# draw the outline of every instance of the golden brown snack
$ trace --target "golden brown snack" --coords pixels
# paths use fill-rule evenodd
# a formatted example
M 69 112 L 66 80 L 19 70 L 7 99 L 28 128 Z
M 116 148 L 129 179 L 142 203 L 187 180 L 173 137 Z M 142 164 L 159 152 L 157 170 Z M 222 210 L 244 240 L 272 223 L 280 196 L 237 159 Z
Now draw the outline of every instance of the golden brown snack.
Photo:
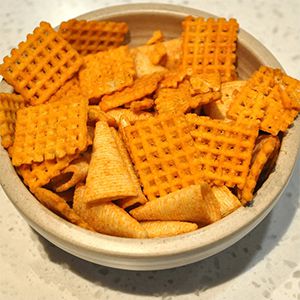
M 104 95 L 113 93 L 133 84 L 135 73 L 135 68 L 133 60 L 129 54 L 128 47 L 126 46 L 122 46 L 118 48 L 100 52 L 96 54 L 91 54 L 84 57 L 84 66 L 80 69 L 79 74 L 80 87 L 84 96 L 85 96 L 89 99 L 98 98 Z
M 76 153 L 82 152 L 86 149 L 87 143 L 87 100 L 83 98 L 69 99 L 28 107 L 18 110 L 15 133 L 15 139 L 13 147 L 12 158 L 13 165 L 18 166 L 25 164 L 29 164 L 33 162 L 41 162 L 45 160 L 51 160 L 56 158 L 60 159 L 67 155 L 72 155 Z
M 197 185 L 192 185 L 159 198 L 150 201 L 145 204 L 130 211 L 130 214 L 139 221 L 179 221 L 192 222 L 204 224 L 209 224 L 221 219 L 221 214 L 219 204 L 213 194 L 211 189 L 208 184 L 204 183 Z
M 16 114 L 19 109 L 25 107 L 25 102 L 22 96 L 15 94 L 4 93 L 0 93 L 0 129 L 1 143 L 3 147 L 7 149 L 13 145 L 15 132 Z
M 182 62 L 183 68 L 187 70 L 189 74 L 196 73 L 213 73 L 218 72 L 220 73 L 222 82 L 230 81 L 237 78 L 235 63 L 236 61 L 236 48 L 237 34 L 239 26 L 235 19 L 226 20 L 222 18 L 215 19 L 211 18 L 205 19 L 202 17 L 195 18 L 188 15 L 182 23 L 183 30 L 182 39 L 183 55 Z
M 105 234 L 122 237 L 135 238 L 147 238 L 148 236 L 146 230 L 133 218 L 124 210 L 115 204 L 111 202 L 104 203 L 91 207 L 87 207 L 84 199 L 85 197 L 85 186 L 78 186 L 75 191 L 74 198 L 73 207 L 76 213 L 79 215 L 98 232 Z
M 83 62 L 79 54 L 46 22 L 41 22 L 39 26 L 35 29 L 33 33 L 28 35 L 26 41 L 19 44 L 18 48 L 11 50 L 11 56 L 5 56 L 3 65 L 0 65 L 0 73 L 8 83 L 14 87 L 15 91 L 19 93 L 33 105 L 44 103 L 69 79 L 78 71 Z
M 94 141 L 93 146 L 93 150 L 86 181 L 86 190 L 84 199 L 86 204 L 89 206 L 101 203 L 133 196 L 137 196 L 137 191 L 131 177 L 119 151 L 114 137 L 110 128 L 106 122 L 99 121 L 96 125 Z
M 197 224 L 188 222 L 172 221 L 143 221 L 145 222 L 140 222 L 143 228 L 147 231 L 149 239 L 150 238 L 169 237 L 190 232 L 195 230 L 198 229 L 198 228 Z
M 77 50 L 79 54 L 83 55 L 94 54 L 100 51 L 106 50 L 120 46 L 123 42 L 128 31 L 128 25 L 124 22 L 100 21 L 92 21 L 71 19 L 71 20 L 61 23 L 58 31 L 61 36 L 70 43 L 73 48 Z

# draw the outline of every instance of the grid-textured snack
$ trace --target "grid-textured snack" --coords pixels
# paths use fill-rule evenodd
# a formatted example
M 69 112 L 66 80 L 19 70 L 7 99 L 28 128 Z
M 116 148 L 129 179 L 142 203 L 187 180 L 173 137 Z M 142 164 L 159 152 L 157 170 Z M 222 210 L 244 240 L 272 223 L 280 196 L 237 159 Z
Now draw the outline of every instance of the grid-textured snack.
M 209 92 L 202 94 L 198 94 L 194 96 L 191 93 L 191 85 L 188 80 L 186 80 L 179 84 L 177 88 L 161 88 L 157 90 L 155 102 L 156 108 L 159 114 L 183 114 L 190 111 L 191 109 L 195 109 L 202 105 L 206 104 L 212 101 L 219 99 L 221 95 L 220 92 Z
M 25 107 L 25 102 L 22 96 L 15 94 L 4 93 L 0 93 L 0 129 L 1 143 L 4 148 L 8 148 L 12 146 L 14 141 L 15 130 L 16 116 L 16 112 L 21 108 Z
M 142 112 L 133 112 L 132 110 L 123 108 L 116 108 L 106 112 L 107 115 L 111 117 L 116 121 L 118 125 L 120 125 L 120 121 L 122 117 L 125 117 L 131 123 L 133 123 L 138 120 L 144 120 L 149 118 L 153 116 L 153 114 L 149 112 L 144 111 Z
M 151 109 L 154 105 L 154 100 L 150 98 L 144 97 L 146 98 L 140 99 L 142 100 L 137 100 L 130 103 L 130 108 L 132 111 L 137 113 L 141 111 Z
M 224 18 L 215 19 L 211 18 L 205 19 L 201 17 L 195 18 L 190 16 L 185 18 L 182 24 L 183 28 L 182 41 L 183 52 L 182 57 L 182 66 L 187 70 L 189 74 L 196 73 L 211 73 L 218 72 L 220 73 L 222 82 L 230 81 L 237 78 L 235 65 L 236 59 L 236 48 L 237 34 L 239 26 L 236 20 L 234 19 L 225 20 Z
M 204 182 L 199 185 L 192 185 L 159 198 L 150 201 L 145 204 L 130 211 L 130 214 L 136 219 L 140 221 L 179 221 L 194 222 L 203 224 L 209 224 L 221 219 L 221 214 L 219 204 L 212 193 L 211 188 Z
M 58 31 L 61 36 L 70 43 L 73 48 L 77 50 L 79 54 L 84 55 L 92 54 L 113 48 L 119 47 L 123 42 L 128 31 L 128 25 L 124 22 L 100 21 L 92 21 L 71 19 L 71 20 L 61 23 Z
M 199 152 L 199 167 L 203 180 L 218 185 L 225 185 L 233 188 L 236 184 L 240 189 L 244 186 L 246 178 L 248 174 L 249 167 L 256 138 L 258 135 L 258 125 L 255 121 L 246 123 L 220 120 L 213 120 L 208 117 L 198 116 L 195 114 L 190 114 L 186 117 L 194 127 L 191 134 L 195 141 L 195 145 Z
M 84 57 L 84 65 L 79 72 L 79 80 L 81 89 L 83 94 L 90 99 L 93 98 L 98 98 L 106 94 L 110 94 L 133 84 L 135 73 L 135 69 L 134 62 L 128 51 L 128 46 L 122 46 L 115 49 L 100 52 L 96 54 L 91 54 Z
M 135 172 L 131 161 L 125 145 L 122 139 L 117 131 L 113 128 L 111 128 L 112 133 L 114 137 L 118 150 L 130 176 L 135 187 L 137 192 L 137 196 L 128 197 L 123 199 L 117 200 L 116 202 L 121 208 L 125 209 L 129 207 L 131 207 L 138 204 L 143 204 L 147 202 L 147 200 L 141 189 L 141 187 L 139 181 Z
M 86 222 L 71 208 L 69 206 L 63 198 L 52 192 L 44 188 L 36 188 L 33 192 L 36 197 L 42 204 L 55 213 L 74 224 L 86 229 L 93 231 L 94 231 L 93 227 Z
M 99 104 L 101 109 L 104 111 L 108 111 L 109 110 L 123 105 L 142 98 L 154 92 L 156 89 L 160 80 L 162 79 L 162 73 L 153 73 L 155 74 L 146 75 L 135 80 L 132 86 L 126 88 L 119 92 L 109 95 L 104 96 Z
M 75 100 L 69 99 L 63 101 L 59 101 L 28 107 L 18 110 L 17 117 L 14 143 L 12 153 L 12 161 L 14 166 L 19 166 L 22 164 L 29 164 L 33 162 L 40 162 L 57 158 L 62 158 L 67 155 L 72 155 L 76 153 L 84 151 L 87 145 L 87 110 L 88 104 L 86 99 L 79 98 Z
M 197 224 L 188 222 L 172 221 L 145 221 L 140 223 L 142 226 L 147 232 L 149 238 L 169 237 L 190 232 L 195 230 L 199 228 L 198 227 Z
M 226 216 L 241 207 L 242 205 L 238 198 L 225 186 L 213 186 L 212 188 L 212 192 L 214 196 L 217 200 L 219 204 L 222 218 Z
M 65 99 L 77 97 L 81 96 L 81 91 L 79 83 L 78 77 L 75 76 L 69 80 L 63 85 L 52 95 L 48 101 L 48 102 L 61 101 Z
M 236 95 L 241 89 L 245 84 L 246 81 L 242 80 L 235 80 L 237 81 L 233 81 L 222 83 L 221 86 L 221 99 L 211 102 L 206 105 L 203 106 L 204 111 L 206 115 L 214 119 L 227 119 L 227 112 L 231 103 Z
M 24 164 L 18 167 L 17 168 L 17 172 L 21 175 L 23 179 L 25 184 L 32 190 L 38 187 L 41 187 L 49 183 L 51 179 L 61 174 L 61 171 L 67 167 L 71 162 L 73 160 L 79 156 L 75 154 L 73 155 L 67 155 L 62 158 L 58 159 L 57 158 L 50 160 L 46 160 L 40 163 Z
M 96 124 L 95 134 L 93 146 L 93 150 L 86 181 L 86 190 L 84 199 L 88 206 L 95 205 L 101 203 L 133 196 L 137 196 L 137 191 L 134 183 L 120 154 L 114 137 L 110 128 L 106 122 L 99 121 Z
M 33 105 L 44 103 L 70 78 L 78 71 L 83 62 L 79 54 L 46 22 L 41 22 L 39 27 L 34 30 L 33 34 L 28 35 L 26 41 L 19 44 L 18 48 L 11 50 L 11 56 L 4 57 L 4 62 L 0 67 L 0 73 L 8 83 L 14 87 L 15 91 L 19 93 Z
M 243 205 L 247 204 L 249 202 L 253 199 L 253 193 L 260 175 L 268 161 L 271 158 L 274 151 L 276 152 L 280 145 L 280 142 L 278 137 L 267 135 L 262 135 L 258 137 L 258 141 L 254 149 L 250 168 L 244 187 L 238 191 L 239 198 Z
M 284 84 L 281 83 L 284 74 L 279 70 L 264 66 L 261 66 L 258 71 L 254 72 L 240 91 L 234 98 L 229 107 L 227 114 L 229 118 L 235 119 L 257 120 L 260 124 L 260 129 L 269 133 L 275 136 L 281 131 L 284 132 L 290 125 L 298 114 L 298 110 L 291 108 L 286 108 L 283 103 L 291 103 L 296 99 L 288 101 L 286 98 L 289 94 L 294 95 L 291 91 L 287 92 L 288 88 L 284 89 Z
M 85 196 L 86 186 L 82 185 L 76 187 L 74 197 L 73 204 L 73 208 L 78 215 L 80 216 L 98 232 L 105 234 L 122 237 L 135 238 L 147 238 L 148 236 L 146 230 L 133 218 L 124 210 L 115 204 L 111 202 L 104 203 L 91 207 L 87 207 L 86 203 L 84 200 Z
M 198 152 L 195 147 L 194 142 L 189 132 L 192 127 L 186 120 L 184 116 L 162 114 L 145 120 L 137 121 L 132 125 L 122 128 L 126 143 L 134 165 L 142 185 L 144 194 L 151 200 L 160 197 L 177 190 L 190 185 L 199 183 L 199 173 Z

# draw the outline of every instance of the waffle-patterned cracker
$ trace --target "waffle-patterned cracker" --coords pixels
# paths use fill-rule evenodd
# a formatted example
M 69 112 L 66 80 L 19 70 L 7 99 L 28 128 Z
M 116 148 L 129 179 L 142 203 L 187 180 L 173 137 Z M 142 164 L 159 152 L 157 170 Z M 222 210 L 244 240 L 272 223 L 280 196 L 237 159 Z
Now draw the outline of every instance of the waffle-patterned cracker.
M 194 141 L 189 133 L 191 127 L 187 122 L 184 116 L 173 116 L 165 114 L 140 121 L 137 121 L 132 125 L 124 127 L 123 131 L 130 155 L 142 185 L 144 194 L 151 200 L 196 183 L 198 182 L 199 174 L 198 153 L 194 145 Z
M 17 92 L 19 93 L 33 105 L 44 103 L 76 72 L 77 72 L 83 61 L 79 54 L 46 22 L 41 22 L 39 27 L 34 30 L 33 34 L 28 35 L 26 41 L 19 44 L 18 48 L 11 50 L 11 56 L 4 57 L 4 62 L 0 67 L 0 73 L 8 83 L 12 85 Z
M 190 114 L 186 116 L 195 129 L 190 132 L 195 141 L 195 144 L 199 152 L 199 167 L 203 180 L 218 185 L 225 185 L 232 188 L 236 185 L 241 188 L 243 187 L 247 177 L 253 149 L 258 132 L 258 126 L 257 122 L 240 123 L 232 121 L 214 120 L 207 117 L 201 117 L 194 114 Z
M 1 143 L 4 148 L 10 148 L 13 144 L 15 131 L 16 113 L 20 108 L 24 107 L 25 103 L 22 96 L 16 94 L 0 93 L 0 129 Z
M 15 135 L 15 139 L 12 152 L 12 161 L 14 166 L 19 166 L 23 164 L 29 164 L 33 162 L 40 162 L 57 158 L 62 158 L 67 155 L 72 155 L 76 153 L 81 152 L 87 147 L 87 114 L 88 104 L 86 99 L 82 98 L 76 98 L 76 101 L 69 99 L 62 101 L 58 101 L 20 109 L 17 113 L 17 117 Z
M 118 48 L 100 52 L 96 54 L 91 54 L 84 57 L 84 67 L 79 72 L 79 80 L 81 89 L 83 94 L 90 99 L 93 98 L 98 98 L 106 94 L 110 94 L 123 88 L 132 85 L 134 79 L 135 71 L 134 61 L 130 55 L 127 46 L 122 46 Z
M 73 78 L 69 80 L 63 85 L 60 88 L 56 93 L 52 95 L 48 101 L 50 102 L 61 101 L 68 98 L 73 97 L 81 96 L 81 91 L 78 78 L 77 77 L 73 77 Z
M 17 171 L 23 178 L 25 184 L 32 190 L 38 187 L 41 187 L 49 183 L 51 179 L 61 174 L 61 171 L 67 167 L 78 155 L 74 154 L 75 155 L 68 155 L 62 158 L 58 159 L 46 160 L 40 163 L 25 164 L 17 167 Z
M 118 107 L 131 102 L 142 98 L 154 92 L 156 89 L 160 80 L 162 79 L 162 73 L 153 73 L 155 74 L 146 75 L 137 79 L 133 84 L 133 85 L 111 95 L 107 95 L 103 97 L 100 103 L 100 107 L 103 111 L 107 111 L 114 108 Z
M 231 103 L 227 113 L 228 117 L 233 119 L 256 120 L 260 122 L 260 129 L 269 133 L 275 136 L 281 131 L 284 132 L 294 120 L 298 113 L 297 109 L 292 108 L 296 98 L 295 96 L 297 90 L 294 85 L 290 85 L 286 84 L 286 88 L 282 82 L 285 76 L 281 71 L 264 66 L 263 66 L 257 71 L 256 71 L 242 88 Z M 289 108 L 285 108 L 288 104 L 292 106 Z M 291 96 L 295 98 L 289 98 L 289 94 L 294 96 Z
M 61 23 L 58 31 L 64 39 L 68 41 L 72 46 L 73 48 L 77 50 L 79 54 L 83 55 L 92 54 L 96 53 L 100 51 L 106 50 L 120 46 L 123 42 L 128 31 L 128 25 L 124 22 L 100 21 L 91 21 L 70 19 L 69 21 Z
M 236 46 L 237 34 L 239 26 L 235 19 L 226 20 L 223 18 L 215 19 L 211 18 L 205 19 L 201 17 L 195 18 L 189 16 L 182 22 L 183 30 L 183 44 L 182 42 L 183 50 L 182 65 L 190 73 L 210 73 L 219 72 L 221 76 L 222 82 L 233 80 L 237 78 L 235 65 L 236 59 Z

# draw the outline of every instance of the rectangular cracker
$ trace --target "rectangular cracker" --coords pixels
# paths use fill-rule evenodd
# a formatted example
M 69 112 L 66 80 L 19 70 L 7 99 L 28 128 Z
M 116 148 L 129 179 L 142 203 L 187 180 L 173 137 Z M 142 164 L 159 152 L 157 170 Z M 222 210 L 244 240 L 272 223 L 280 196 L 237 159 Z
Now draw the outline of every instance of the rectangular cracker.
M 63 101 L 59 101 L 28 107 L 21 109 L 17 112 L 17 117 L 15 135 L 15 139 L 12 151 L 12 161 L 14 166 L 19 166 L 23 164 L 29 164 L 33 162 L 41 162 L 45 160 L 51 160 L 57 158 L 62 158 L 67 155 L 72 155 L 85 150 L 87 143 L 87 110 L 88 104 L 86 99 L 81 98 L 69 99 Z
M 18 48 L 11 50 L 11 56 L 5 56 L 3 65 L 0 65 L 0 73 L 8 83 L 12 85 L 17 92 L 19 93 L 33 105 L 44 103 L 70 78 L 78 71 L 83 62 L 79 54 L 46 22 L 41 22 L 39 26 L 33 32 L 27 36 L 27 40 L 19 44 Z
M 177 190 L 199 182 L 199 173 L 198 152 L 195 146 L 192 138 L 189 132 L 191 128 L 184 116 L 179 116 L 164 114 L 144 120 L 137 121 L 132 125 L 122 128 L 122 133 L 124 133 L 125 139 L 131 158 L 138 175 L 143 188 L 143 192 L 147 197 L 150 200 L 160 197 Z
M 242 123 L 232 121 L 216 120 L 194 114 L 190 114 L 186 116 L 194 128 L 190 133 L 194 139 L 195 144 L 199 152 L 199 166 L 203 180 L 218 185 L 225 185 L 232 188 L 236 185 L 241 188 L 244 186 L 248 172 L 256 137 L 258 136 L 258 124 L 254 122 Z
M 70 19 L 69 21 L 60 23 L 59 32 L 64 39 L 68 41 L 74 49 L 76 49 L 80 55 L 85 55 L 92 54 L 120 46 L 123 42 L 128 31 L 128 25 L 124 22 L 101 21 L 93 20 L 94 21 Z
M 96 125 L 92 156 L 86 181 L 86 187 L 85 200 L 88 205 L 94 205 L 105 202 L 124 198 L 126 197 L 137 196 L 137 190 L 119 151 L 114 137 L 110 128 L 106 122 L 100 121 L 96 123 Z
M 183 68 L 187 70 L 189 74 L 196 73 L 213 73 L 218 72 L 220 73 L 222 82 L 230 81 L 237 78 L 235 65 L 236 59 L 236 48 L 237 34 L 239 26 L 235 19 L 226 20 L 223 18 L 216 19 L 212 18 L 205 19 L 202 17 L 195 18 L 188 15 L 182 23 L 183 31 L 182 38 L 183 40 L 182 45 L 183 49 L 182 64 Z

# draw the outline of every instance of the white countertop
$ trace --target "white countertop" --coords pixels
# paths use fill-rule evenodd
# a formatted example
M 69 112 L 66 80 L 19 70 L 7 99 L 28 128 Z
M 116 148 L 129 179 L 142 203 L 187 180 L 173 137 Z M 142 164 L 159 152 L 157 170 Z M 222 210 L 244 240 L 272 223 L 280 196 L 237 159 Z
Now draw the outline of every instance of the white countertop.
M 299 160 L 290 182 L 277 205 L 261 224 L 243 239 L 226 250 L 201 262 L 175 269 L 162 271 L 138 272 L 118 270 L 96 265 L 75 257 L 54 246 L 30 228 L 7 198 L 0 186 L 0 300 L 71 299 L 150 299 L 159 298 L 167 300 L 172 299 L 265 299 L 300 299 L 300 190 L 299 186 L 300 168 Z M 191 6 L 223 17 L 235 17 L 242 28 L 251 33 L 269 49 L 281 63 L 288 74 L 300 79 L 300 0 L 294 0 L 226 0 L 212 0 L 208 1 L 194 0 L 161 1 L 162 2 Z M 48 21 L 54 26 L 65 20 L 95 9 L 115 4 L 133 3 L 138 1 L 62 0 L 0 0 L 0 61 L 14 47 L 42 20 Z

